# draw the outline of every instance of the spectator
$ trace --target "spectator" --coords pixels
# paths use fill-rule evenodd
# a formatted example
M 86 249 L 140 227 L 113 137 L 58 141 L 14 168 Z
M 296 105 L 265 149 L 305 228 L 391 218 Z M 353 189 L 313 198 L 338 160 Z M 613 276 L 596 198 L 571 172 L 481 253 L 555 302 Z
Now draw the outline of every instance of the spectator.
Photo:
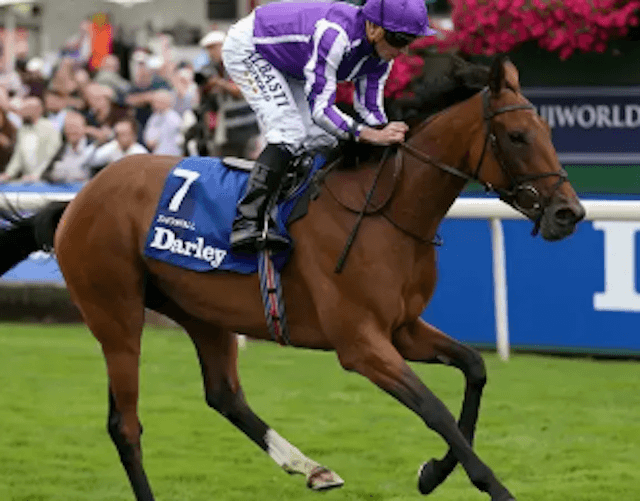
M 115 125 L 115 139 L 98 148 L 91 160 L 90 164 L 94 172 L 104 167 L 109 164 L 129 155 L 149 153 L 144 146 L 137 142 L 138 133 L 136 120 L 129 118 L 118 121 Z
M 222 44 L 226 35 L 220 31 L 212 31 L 201 40 L 200 45 L 207 50 L 209 63 L 196 74 L 201 91 L 201 98 L 202 104 L 199 110 L 203 137 L 208 138 L 213 128 L 213 136 L 212 141 L 204 140 L 213 143 L 208 149 L 208 154 L 224 156 L 243 156 L 247 143 L 255 136 L 260 133 L 255 114 L 243 97 L 239 88 L 229 77 L 222 64 Z
M 6 112 L 0 108 L 0 172 L 4 171 L 12 155 L 16 139 L 17 132 L 15 127 L 7 117 Z
M 172 90 L 170 84 L 159 75 L 159 71 L 162 66 L 162 60 L 157 56 L 148 56 L 141 52 L 135 52 L 133 59 L 135 64 L 134 73 L 134 82 L 130 93 L 126 98 L 126 103 L 135 108 L 135 117 L 138 123 L 143 130 L 147 122 L 153 111 L 151 105 L 154 95 L 154 91 L 162 89 Z
M 112 54 L 110 54 L 104 57 L 100 70 L 93 79 L 95 83 L 109 87 L 117 94 L 115 95 L 124 97 L 131 90 L 131 84 L 119 74 L 120 68 L 120 63 L 118 57 Z
M 91 30 L 91 55 L 89 61 L 89 69 L 96 70 L 100 68 L 105 57 L 112 52 L 112 29 L 107 14 L 103 13 L 95 13 L 92 19 Z
M 4 69 L 6 70 L 0 74 L 0 87 L 6 90 L 10 95 L 15 96 L 22 97 L 26 95 L 28 88 L 23 84 L 20 71 L 14 70 L 8 70 Z M 18 62 L 16 62 L 16 66 L 18 66 Z
M 173 102 L 173 97 L 170 91 L 166 90 L 159 90 L 155 92 L 152 102 L 153 112 L 145 126 L 143 136 L 145 144 L 153 154 L 177 155 L 181 155 L 180 136 L 182 120 L 179 114 L 172 108 Z
M 76 110 L 83 113 L 85 116 L 89 114 L 89 109 L 86 97 L 86 92 L 91 80 L 88 72 L 83 68 L 78 68 L 73 73 L 73 79 L 72 90 L 67 100 L 69 105 Z
M 92 35 L 93 26 L 91 21 L 86 19 L 80 23 L 79 31 L 66 41 L 61 50 L 61 55 L 64 57 L 69 59 L 74 62 L 85 66 L 91 57 Z
M 68 111 L 66 107 L 67 101 L 65 96 L 59 91 L 50 88 L 45 91 L 45 113 L 46 117 L 55 127 L 60 132 L 62 132 L 65 123 L 65 119 Z
M 24 84 L 28 87 L 28 91 L 27 95 L 31 96 L 35 96 L 43 100 L 46 87 L 46 80 L 44 74 L 44 62 L 41 58 L 35 57 L 27 62 L 22 78 Z
M 131 110 L 127 107 L 118 104 L 114 102 L 115 94 L 111 88 L 94 83 L 90 83 L 86 87 L 84 92 L 89 108 L 87 119 L 88 126 L 87 133 L 101 144 L 113 139 L 113 128 L 118 121 L 131 116 Z
M 186 112 L 191 111 L 197 108 L 199 103 L 198 87 L 194 80 L 194 75 L 192 70 L 187 67 L 183 67 L 176 70 L 173 77 L 173 83 L 175 98 L 173 107 L 182 118 Z
M 0 86 L 0 109 L 4 112 L 7 119 L 11 122 L 15 129 L 19 129 L 22 125 L 22 118 L 20 115 L 20 111 L 21 99 L 17 97 L 9 98 L 9 94 L 6 89 Z
M 5 172 L 0 175 L 0 182 L 5 182 L 17 178 L 21 182 L 34 182 L 39 180 L 61 145 L 61 135 L 49 120 L 43 118 L 43 103 L 38 97 L 28 97 L 23 101 L 22 110 L 23 125 L 18 131 L 15 149 Z
M 66 115 L 64 125 L 64 144 L 60 150 L 60 154 L 53 160 L 51 172 L 46 175 L 49 181 L 55 183 L 64 183 L 84 181 L 89 178 L 89 162 L 95 151 L 95 145 L 89 143 L 89 139 L 86 133 L 86 119 L 79 113 L 71 111 Z
M 17 128 L 10 117 L 12 113 L 9 102 L 8 93 L 4 88 L 0 87 L 0 172 L 4 171 L 10 159 L 13 152 L 16 140 Z
M 67 97 L 77 90 L 79 84 L 74 80 L 73 61 L 70 57 L 64 57 L 55 70 L 48 87 L 49 89 L 53 89 L 61 95 Z

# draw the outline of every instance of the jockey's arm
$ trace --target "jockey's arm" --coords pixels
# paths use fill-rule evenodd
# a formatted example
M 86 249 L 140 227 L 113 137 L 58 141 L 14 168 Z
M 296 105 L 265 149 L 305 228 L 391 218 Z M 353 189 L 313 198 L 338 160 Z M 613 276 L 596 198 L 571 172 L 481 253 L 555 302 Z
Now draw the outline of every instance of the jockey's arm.
M 306 91 L 313 121 L 328 132 L 341 139 L 353 139 L 382 145 L 386 145 L 403 141 L 408 127 L 404 123 L 394 122 L 379 130 L 364 124 L 357 123 L 355 119 L 344 113 L 335 105 L 335 100 L 337 85 L 337 69 L 349 45 L 349 40 L 345 33 L 331 27 L 319 30 L 314 34 L 314 55 L 317 59 L 314 67 L 305 66 Z M 375 125 L 386 122 L 386 115 L 378 107 L 375 112 L 368 114 L 377 118 L 368 120 L 371 125 Z M 385 66 L 385 73 L 374 79 L 376 87 L 384 87 L 384 77 L 389 75 Z
M 314 50 L 312 57 L 315 61 L 315 65 L 305 65 L 304 74 L 306 82 L 305 91 L 312 118 L 315 123 L 331 134 L 341 139 L 357 138 L 363 129 L 353 118 L 339 110 L 335 103 L 335 98 L 337 86 L 337 70 L 349 46 L 349 39 L 345 32 L 334 27 L 319 24 L 313 36 Z

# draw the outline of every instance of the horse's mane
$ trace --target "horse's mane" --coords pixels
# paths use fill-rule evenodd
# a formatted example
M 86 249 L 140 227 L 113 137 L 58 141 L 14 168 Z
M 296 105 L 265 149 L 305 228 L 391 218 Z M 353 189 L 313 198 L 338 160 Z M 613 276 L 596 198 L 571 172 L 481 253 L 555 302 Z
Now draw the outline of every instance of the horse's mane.
M 406 97 L 387 101 L 386 110 L 390 121 L 405 121 L 410 127 L 410 131 L 431 116 L 441 112 L 449 107 L 468 99 L 484 88 L 489 80 L 490 70 L 488 66 L 469 62 L 454 54 L 432 54 L 428 53 L 423 55 L 425 61 L 422 72 L 410 82 L 405 91 Z M 385 148 L 349 142 L 340 147 L 339 154 L 344 157 L 342 166 L 352 166 L 356 163 L 379 158 Z
M 407 122 L 410 126 L 414 126 L 422 122 L 431 115 L 438 113 L 449 107 L 466 100 L 484 88 L 489 81 L 490 67 L 480 64 L 469 62 L 454 54 L 425 54 L 422 73 L 411 81 L 405 90 L 405 97 L 387 103 L 387 112 L 390 120 L 399 120 Z

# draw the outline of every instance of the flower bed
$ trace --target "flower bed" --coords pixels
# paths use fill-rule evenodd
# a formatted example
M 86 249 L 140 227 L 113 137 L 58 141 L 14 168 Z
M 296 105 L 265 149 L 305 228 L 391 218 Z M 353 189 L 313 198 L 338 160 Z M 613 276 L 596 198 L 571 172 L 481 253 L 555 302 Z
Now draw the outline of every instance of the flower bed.
M 455 47 L 467 54 L 486 55 L 510 52 L 526 41 L 536 41 L 541 48 L 559 54 L 560 59 L 565 60 L 577 51 L 602 53 L 606 51 L 608 40 L 626 35 L 630 27 L 639 25 L 640 0 L 458 0 L 453 3 L 452 20 L 456 29 L 442 38 L 430 37 L 419 41 L 420 46 L 435 45 L 444 50 Z

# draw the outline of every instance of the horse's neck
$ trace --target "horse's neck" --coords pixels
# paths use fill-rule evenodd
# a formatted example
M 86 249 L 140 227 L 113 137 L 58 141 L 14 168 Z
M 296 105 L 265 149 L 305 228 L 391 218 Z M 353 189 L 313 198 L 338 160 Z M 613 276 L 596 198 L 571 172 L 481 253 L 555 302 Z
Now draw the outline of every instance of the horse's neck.
M 393 201 L 387 209 L 387 215 L 391 220 L 408 233 L 426 241 L 434 238 L 441 221 L 464 187 L 465 180 L 442 170 L 417 158 L 404 150 L 403 155 L 404 166 L 401 180 Z M 409 140 L 409 144 L 437 161 L 470 174 L 467 160 L 474 140 L 483 124 L 481 114 L 482 108 L 479 96 L 475 96 L 448 109 L 429 122 L 425 127 Z

